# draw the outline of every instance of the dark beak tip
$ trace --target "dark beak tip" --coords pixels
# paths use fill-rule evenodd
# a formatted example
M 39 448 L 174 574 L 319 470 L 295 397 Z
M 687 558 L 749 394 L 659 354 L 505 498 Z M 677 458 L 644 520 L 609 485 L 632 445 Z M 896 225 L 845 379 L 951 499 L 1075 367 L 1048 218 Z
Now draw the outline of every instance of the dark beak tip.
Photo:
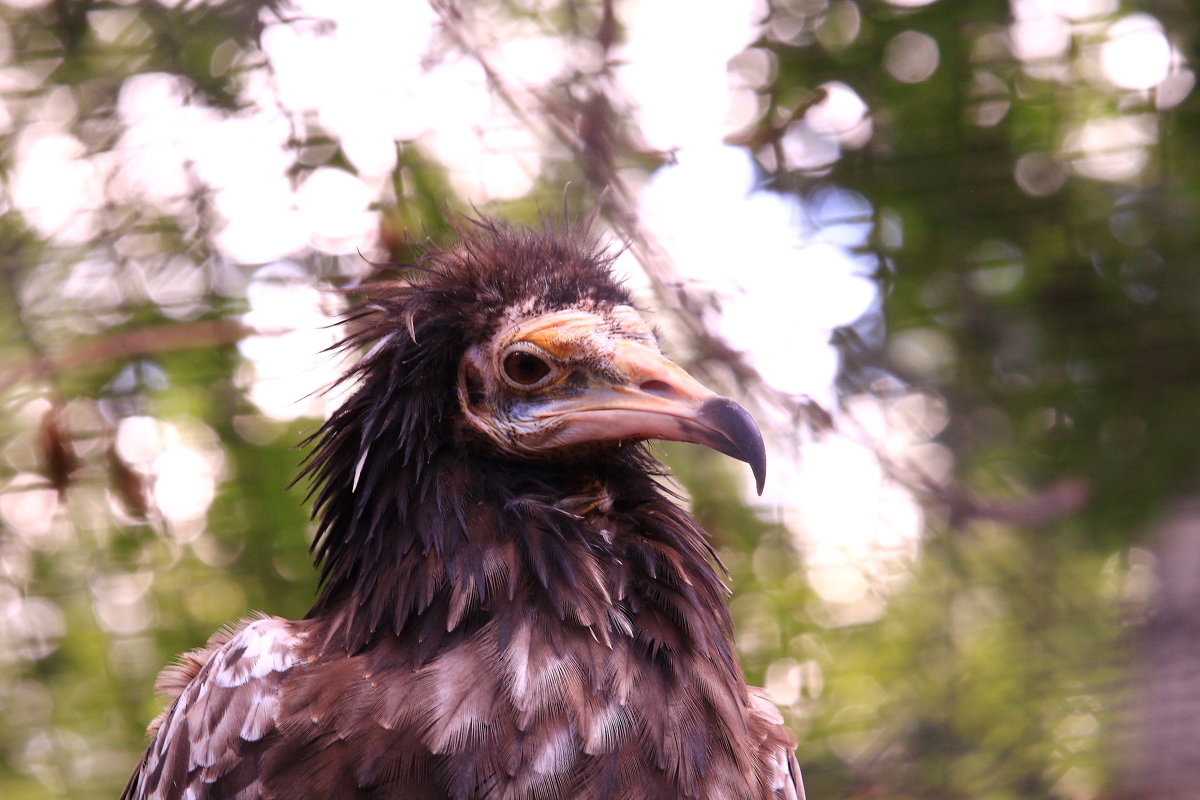
M 756 482 L 756 487 L 757 495 L 760 497 L 763 493 L 766 475 L 766 469 L 765 450 L 759 460 L 753 462 L 749 462 Z
M 700 415 L 711 427 L 722 435 L 724 440 L 715 447 L 720 452 L 748 463 L 755 478 L 757 493 L 761 496 L 764 487 L 766 474 L 766 462 L 765 445 L 759 428 L 749 413 L 741 406 L 725 397 L 714 397 L 705 402 L 700 410 Z

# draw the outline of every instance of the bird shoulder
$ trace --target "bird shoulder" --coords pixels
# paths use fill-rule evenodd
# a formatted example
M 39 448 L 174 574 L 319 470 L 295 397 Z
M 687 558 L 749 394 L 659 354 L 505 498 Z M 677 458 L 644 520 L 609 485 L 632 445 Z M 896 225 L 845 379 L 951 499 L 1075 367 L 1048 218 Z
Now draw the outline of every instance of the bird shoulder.
M 205 646 L 184 654 L 161 674 L 156 686 L 173 698 L 170 706 L 149 725 L 152 741 L 122 796 L 122 800 L 187 796 L 186 787 L 233 785 L 251 779 L 257 759 L 254 746 L 275 729 L 281 682 L 288 671 L 304 661 L 301 648 L 306 635 L 302 623 L 262 615 L 249 618 L 216 633 Z

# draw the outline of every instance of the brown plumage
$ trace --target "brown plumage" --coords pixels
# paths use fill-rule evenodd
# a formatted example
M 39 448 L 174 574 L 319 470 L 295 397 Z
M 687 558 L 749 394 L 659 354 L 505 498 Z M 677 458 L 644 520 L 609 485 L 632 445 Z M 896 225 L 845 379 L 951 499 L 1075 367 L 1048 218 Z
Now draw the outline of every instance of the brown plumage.
M 484 800 L 649 800 L 653 798 L 803 798 L 792 740 L 773 705 L 745 683 L 733 646 L 723 584 L 705 534 L 653 478 L 660 468 L 640 442 L 649 437 L 699 442 L 751 463 L 762 486 L 762 439 L 743 409 L 705 389 L 659 354 L 656 340 L 609 272 L 610 261 L 587 230 L 527 231 L 487 221 L 465 225 L 455 247 L 428 251 L 412 281 L 382 282 L 352 314 L 346 346 L 364 353 L 346 379 L 357 384 L 350 398 L 315 435 L 304 475 L 314 482 L 319 533 L 313 549 L 322 580 L 319 598 L 304 620 L 257 617 L 219 634 L 164 673 L 159 685 L 177 697 L 151 728 L 153 741 L 125 791 L 125 798 L 366 798 Z

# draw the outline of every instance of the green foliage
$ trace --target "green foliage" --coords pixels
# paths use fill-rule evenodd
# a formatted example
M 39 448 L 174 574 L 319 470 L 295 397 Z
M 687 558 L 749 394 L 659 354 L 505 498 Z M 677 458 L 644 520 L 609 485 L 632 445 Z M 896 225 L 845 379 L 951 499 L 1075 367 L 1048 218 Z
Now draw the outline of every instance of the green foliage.
M 882 483 L 925 501 L 921 539 L 911 555 L 845 577 L 866 587 L 852 602 L 830 597 L 801 518 L 748 504 L 736 487 L 740 466 L 681 445 L 664 448 L 698 519 L 712 532 L 735 585 L 732 608 L 748 679 L 769 689 L 796 732 L 810 797 L 1096 798 L 1118 784 L 1112 763 L 1129 628 L 1146 601 L 1145 530 L 1176 497 L 1194 494 L 1200 465 L 1200 228 L 1197 99 L 1186 88 L 1120 89 L 1097 66 L 1109 25 L 1131 11 L 1154 13 L 1176 51 L 1173 78 L 1186 83 L 1197 57 L 1195 20 L 1184 4 L 1097 4 L 1098 17 L 1069 22 L 1064 47 L 1037 60 L 1019 55 L 1014 1 L 943 0 L 916 7 L 873 0 L 771 2 L 756 49 L 772 67 L 757 87 L 762 113 L 733 140 L 753 154 L 769 190 L 800 198 L 809 214 L 852 191 L 872 227 L 858 254 L 873 260 L 882 306 L 833 336 L 841 348 L 843 399 L 916 396 L 946 405 L 949 424 L 923 445 L 943 447 L 949 468 L 936 476 L 887 462 Z M 84 236 L 55 238 L 24 217 L 6 188 L 0 204 L 0 525 L 0 796 L 115 797 L 144 746 L 143 729 L 161 706 L 150 690 L 159 667 L 253 609 L 301 617 L 314 593 L 304 486 L 289 487 L 319 411 L 273 413 L 252 396 L 272 359 L 250 353 L 255 291 L 354 279 L 359 257 L 303 249 L 266 267 L 231 263 L 214 241 L 224 233 L 219 194 L 192 173 L 179 195 L 157 205 L 115 183 Z M 261 38 L 267 21 L 322 27 L 276 2 L 77 2 L 0 6 L 0 53 L 12 42 L 0 109 L 0 174 L 10 179 L 47 124 L 79 142 L 76 160 L 124 158 L 121 94 L 137 78 L 160 73 L 180 79 L 191 108 L 234 120 L 257 103 L 246 87 L 271 77 Z M 565 191 L 575 214 L 591 213 L 605 165 L 643 179 L 671 157 L 645 147 L 606 89 L 612 73 L 585 60 L 536 94 L 542 118 L 511 123 L 582 130 L 584 159 L 555 140 L 529 193 L 488 208 L 524 222 L 556 210 Z M 468 200 L 455 196 L 455 169 L 421 138 L 396 142 L 396 162 L 373 202 L 387 259 L 411 264 L 424 237 L 443 238 Z M 629 31 L 623 4 L 474 3 L 500 36 L 530 28 L 597 56 Z M 326 168 L 355 173 L 353 149 L 309 110 L 282 114 L 293 185 Z M 835 83 L 864 101 L 870 136 L 811 128 Z M 854 436 L 839 414 L 832 433 L 798 432 L 800 460 L 825 437 Z M 159 459 L 182 459 L 187 491 L 165 484 Z M 936 66 L 917 80 L 922 58 L 914 42 L 933 43 Z M 834 142 L 823 161 L 793 136 Z M 461 44 L 447 38 L 428 58 L 445 58 Z M 1116 130 L 1111 152 L 1086 137 Z M 179 332 L 177 344 L 131 338 Z M 306 294 L 287 298 L 301 318 Z M 817 230 L 849 221 L 808 219 Z

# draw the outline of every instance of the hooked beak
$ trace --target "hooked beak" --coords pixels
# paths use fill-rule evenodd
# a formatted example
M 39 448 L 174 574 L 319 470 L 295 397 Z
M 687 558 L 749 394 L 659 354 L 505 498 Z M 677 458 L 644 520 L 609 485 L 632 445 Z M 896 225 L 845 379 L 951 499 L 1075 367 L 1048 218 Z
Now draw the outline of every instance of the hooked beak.
M 611 366 L 620 378 L 590 387 L 580 395 L 556 399 L 544 405 L 535 415 L 540 418 L 552 417 L 564 424 L 558 427 L 555 444 L 560 445 L 603 440 L 638 439 L 659 439 L 701 444 L 749 464 L 755 477 L 757 490 L 761 496 L 765 480 L 766 462 L 763 438 L 751 415 L 738 404 L 709 390 L 681 368 L 650 347 L 636 342 L 619 342 Z

